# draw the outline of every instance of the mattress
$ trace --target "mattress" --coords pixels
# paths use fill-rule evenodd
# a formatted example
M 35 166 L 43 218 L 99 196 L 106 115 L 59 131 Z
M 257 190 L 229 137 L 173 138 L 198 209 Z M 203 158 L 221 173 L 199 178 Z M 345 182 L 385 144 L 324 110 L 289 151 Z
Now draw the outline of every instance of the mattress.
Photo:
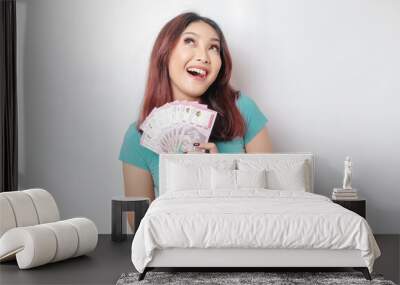
M 268 190 L 255 188 L 232 192 L 222 190 L 219 195 L 195 191 L 166 192 L 152 203 L 141 223 L 132 242 L 132 261 L 136 269 L 141 273 L 152 260 L 156 250 L 177 248 L 185 249 L 304 249 L 359 250 L 367 268 L 372 272 L 374 260 L 379 256 L 380 252 L 369 226 L 364 218 L 334 203 L 326 197 L 313 193 L 297 191 L 277 190 Z

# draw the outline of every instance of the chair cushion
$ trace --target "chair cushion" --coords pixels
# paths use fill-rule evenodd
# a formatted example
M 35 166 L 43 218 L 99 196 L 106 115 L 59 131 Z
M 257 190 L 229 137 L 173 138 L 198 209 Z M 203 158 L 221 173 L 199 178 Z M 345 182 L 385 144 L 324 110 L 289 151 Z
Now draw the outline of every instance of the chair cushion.
M 17 226 L 13 210 L 9 201 L 5 196 L 1 195 L 0 196 L 0 215 L 1 219 L 0 228 L 0 237 L 7 231 Z
M 39 223 L 38 217 L 32 200 L 29 195 L 21 191 L 15 191 L 11 192 L 4 192 L 0 194 L 7 199 L 10 204 L 13 211 L 13 217 L 15 220 L 17 227 L 22 227 L 35 225 Z
M 22 227 L 58 221 L 60 218 L 58 207 L 52 195 L 47 190 L 36 188 L 38 189 L 31 189 L 19 191 L 4 192 L 0 193 L 0 211 L 2 219 L 0 226 L 0 237 L 7 231 L 15 227 Z
M 37 188 L 38 189 L 30 189 L 24 190 L 21 192 L 28 194 L 34 203 L 36 212 L 37 212 L 39 223 L 40 224 L 48 223 L 58 221 L 60 220 L 60 216 L 58 208 L 56 203 L 52 195 L 46 190 Z
M 24 227 L 19 227 L 8 230 L 0 239 L 0 261 L 5 261 L 16 257 L 18 265 L 20 269 L 28 269 L 48 263 L 55 262 L 69 258 L 79 256 L 87 253 L 95 249 L 98 239 L 98 232 L 96 226 L 91 220 L 84 218 L 75 218 L 72 219 L 50 223 Z

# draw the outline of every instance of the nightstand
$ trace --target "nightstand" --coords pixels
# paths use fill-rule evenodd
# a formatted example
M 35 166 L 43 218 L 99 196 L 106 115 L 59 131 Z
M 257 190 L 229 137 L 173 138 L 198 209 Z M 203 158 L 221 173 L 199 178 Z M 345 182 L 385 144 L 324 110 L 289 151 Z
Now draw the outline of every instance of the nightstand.
M 338 200 L 332 199 L 333 202 L 338 204 L 347 209 L 352 211 L 356 213 L 364 218 L 366 218 L 366 201 L 365 199 L 345 200 Z
M 112 198 L 112 232 L 111 236 L 113 241 L 122 241 L 126 239 L 127 235 L 122 233 L 122 216 L 123 212 L 130 211 L 135 211 L 135 231 L 136 231 L 150 204 L 150 199 L 146 197 L 132 197 L 118 196 Z

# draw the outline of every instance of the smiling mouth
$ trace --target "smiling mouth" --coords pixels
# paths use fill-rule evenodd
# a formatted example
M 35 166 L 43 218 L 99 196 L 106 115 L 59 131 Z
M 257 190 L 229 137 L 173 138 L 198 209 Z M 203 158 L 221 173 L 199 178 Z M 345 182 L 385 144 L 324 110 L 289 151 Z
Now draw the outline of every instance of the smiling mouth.
M 203 80 L 207 77 L 208 73 L 205 71 L 202 73 L 196 70 L 187 70 L 189 69 L 186 70 L 189 75 L 193 78 L 199 80 Z

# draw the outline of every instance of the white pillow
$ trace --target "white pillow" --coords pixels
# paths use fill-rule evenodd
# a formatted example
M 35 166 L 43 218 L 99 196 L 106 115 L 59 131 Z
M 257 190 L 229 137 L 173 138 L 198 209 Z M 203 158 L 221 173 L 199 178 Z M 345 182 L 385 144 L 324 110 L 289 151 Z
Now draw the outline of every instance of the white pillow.
M 272 169 L 267 172 L 268 188 L 274 190 L 283 190 L 302 191 L 306 191 L 307 188 L 306 183 L 304 167 L 304 163 L 295 166 L 291 168 L 281 169 Z
M 221 169 L 217 169 L 213 167 L 211 170 L 211 182 L 213 190 L 238 190 L 242 188 L 267 188 L 267 178 L 265 169 L 259 170 L 241 170 Z
M 223 189 L 227 190 L 236 190 L 236 170 L 230 169 L 218 169 L 212 166 L 211 171 L 211 181 L 212 186 L 211 186 L 213 190 Z
M 236 170 L 237 188 L 267 188 L 267 173 L 266 169 L 263 169 L 259 170 Z
M 211 189 L 211 167 L 207 166 L 198 166 L 179 164 L 171 162 L 168 164 L 167 175 L 168 173 L 167 181 L 166 185 L 167 191 L 181 191 L 197 189 Z
M 259 159 L 255 160 L 249 159 L 238 159 L 238 168 L 241 170 L 259 170 L 266 169 L 267 183 L 267 188 L 273 190 L 281 190 L 304 191 L 311 191 L 310 187 L 310 183 L 307 178 L 307 174 L 306 161 L 292 160 L 263 160 Z

